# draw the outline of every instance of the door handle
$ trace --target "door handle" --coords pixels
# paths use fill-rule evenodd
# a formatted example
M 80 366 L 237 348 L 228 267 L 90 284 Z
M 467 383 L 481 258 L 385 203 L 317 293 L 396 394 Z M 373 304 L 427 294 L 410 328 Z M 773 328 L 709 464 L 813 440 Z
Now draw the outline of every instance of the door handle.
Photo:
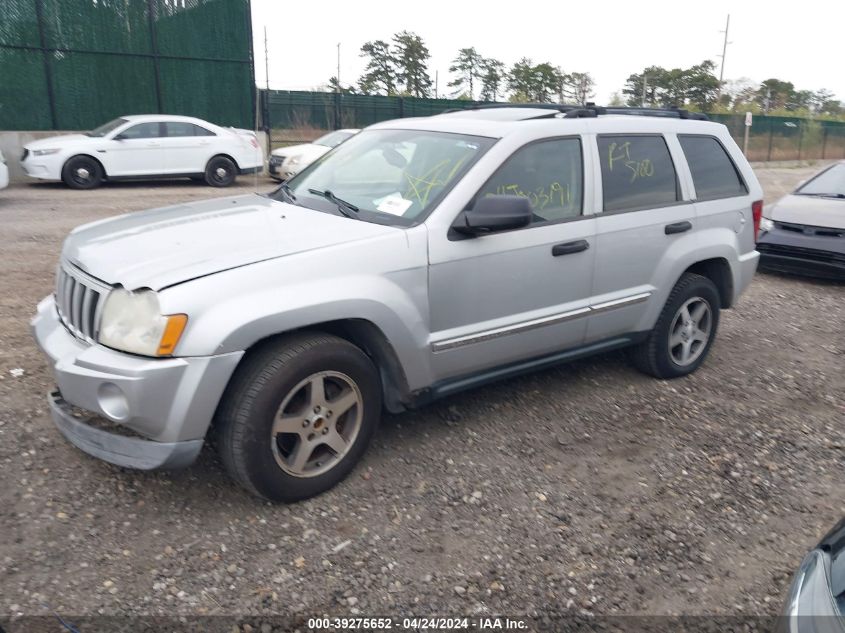
M 556 257 L 586 251 L 589 247 L 588 241 L 584 240 L 578 240 L 570 242 L 554 245 L 552 248 L 552 255 Z
M 692 224 L 688 221 L 676 222 L 678 223 L 669 224 L 665 226 L 665 234 L 668 235 L 682 233 L 692 229 Z

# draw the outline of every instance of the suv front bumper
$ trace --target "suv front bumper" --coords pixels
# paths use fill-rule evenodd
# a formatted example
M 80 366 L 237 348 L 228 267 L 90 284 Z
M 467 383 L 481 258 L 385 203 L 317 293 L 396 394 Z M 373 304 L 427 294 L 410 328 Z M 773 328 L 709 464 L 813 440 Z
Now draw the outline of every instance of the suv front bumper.
M 115 351 L 100 345 L 91 345 L 76 338 L 61 324 L 51 295 L 41 302 L 31 325 L 36 341 L 51 361 L 59 393 L 50 394 L 49 402 L 55 424 L 70 442 L 91 455 L 121 466 L 144 469 L 181 467 L 189 465 L 198 454 L 220 398 L 243 352 L 201 357 L 173 358 L 148 358 Z M 73 405 L 125 428 L 115 433 L 90 424 L 87 418 L 73 415 Z

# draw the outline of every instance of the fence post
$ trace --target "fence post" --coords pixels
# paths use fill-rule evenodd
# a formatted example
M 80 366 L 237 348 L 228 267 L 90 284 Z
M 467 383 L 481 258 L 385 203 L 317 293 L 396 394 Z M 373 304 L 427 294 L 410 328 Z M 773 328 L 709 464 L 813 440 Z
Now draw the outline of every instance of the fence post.
M 158 113 L 163 113 L 163 104 L 160 77 L 160 68 L 158 52 L 157 37 L 155 22 L 155 8 L 154 4 L 155 0 L 148 0 L 148 15 L 151 49 L 153 60 L 156 100 Z
M 55 99 L 52 78 L 52 72 L 50 64 L 50 58 L 46 46 L 46 39 L 43 21 L 43 0 L 36 0 L 35 3 L 37 26 L 38 25 L 39 38 L 43 61 L 48 99 L 49 104 L 52 130 L 58 129 Z
M 798 156 L 797 160 L 800 161 L 801 159 L 801 155 L 803 139 L 804 131 L 804 126 L 803 121 L 799 125 L 799 135 L 798 152 Z
M 262 127 L 267 138 L 267 151 L 268 157 L 272 150 L 272 127 L 270 119 L 269 94 L 269 90 L 265 89 L 259 91 L 259 97 L 262 123 Z
M 341 128 L 341 93 L 336 90 L 334 98 L 334 129 L 336 130 Z
M 828 133 L 828 127 L 823 125 L 823 135 L 822 152 L 821 157 L 823 161 L 826 157 L 826 149 Z
M 405 106 L 404 97 L 398 97 L 399 114 L 399 118 L 404 118 L 404 104 Z
M 767 155 L 767 162 L 771 161 L 772 148 L 773 142 L 773 128 L 771 120 L 769 120 L 769 135 Z

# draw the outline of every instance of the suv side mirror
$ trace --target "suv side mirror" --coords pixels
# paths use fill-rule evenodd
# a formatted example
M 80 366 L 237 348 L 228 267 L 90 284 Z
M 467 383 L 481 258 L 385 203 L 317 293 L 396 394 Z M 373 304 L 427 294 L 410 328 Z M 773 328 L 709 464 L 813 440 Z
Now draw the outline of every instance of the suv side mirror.
M 525 197 L 513 195 L 492 195 L 479 198 L 472 209 L 465 210 L 457 219 L 452 228 L 456 231 L 465 235 L 474 236 L 500 231 L 522 228 L 530 224 L 533 216 L 532 208 L 529 200 Z

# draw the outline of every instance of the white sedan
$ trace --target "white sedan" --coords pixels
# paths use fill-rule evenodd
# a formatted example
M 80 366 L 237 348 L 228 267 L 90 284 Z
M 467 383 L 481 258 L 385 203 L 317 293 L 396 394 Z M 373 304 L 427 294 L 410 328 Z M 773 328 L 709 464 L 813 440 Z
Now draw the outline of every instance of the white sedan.
M 277 180 L 287 180 L 325 154 L 330 150 L 360 131 L 359 129 L 341 129 L 327 134 L 310 143 L 295 145 L 273 150 L 270 157 L 268 168 L 270 176 Z
M 197 118 L 165 115 L 134 115 L 120 117 L 84 134 L 62 135 L 38 140 L 25 145 L 20 165 L 30 177 L 46 180 L 61 180 L 74 189 L 90 189 L 96 187 L 104 180 L 162 178 L 188 178 L 204 181 L 211 186 L 224 187 L 232 185 L 237 175 L 263 171 L 264 154 L 253 131 L 221 127 Z

